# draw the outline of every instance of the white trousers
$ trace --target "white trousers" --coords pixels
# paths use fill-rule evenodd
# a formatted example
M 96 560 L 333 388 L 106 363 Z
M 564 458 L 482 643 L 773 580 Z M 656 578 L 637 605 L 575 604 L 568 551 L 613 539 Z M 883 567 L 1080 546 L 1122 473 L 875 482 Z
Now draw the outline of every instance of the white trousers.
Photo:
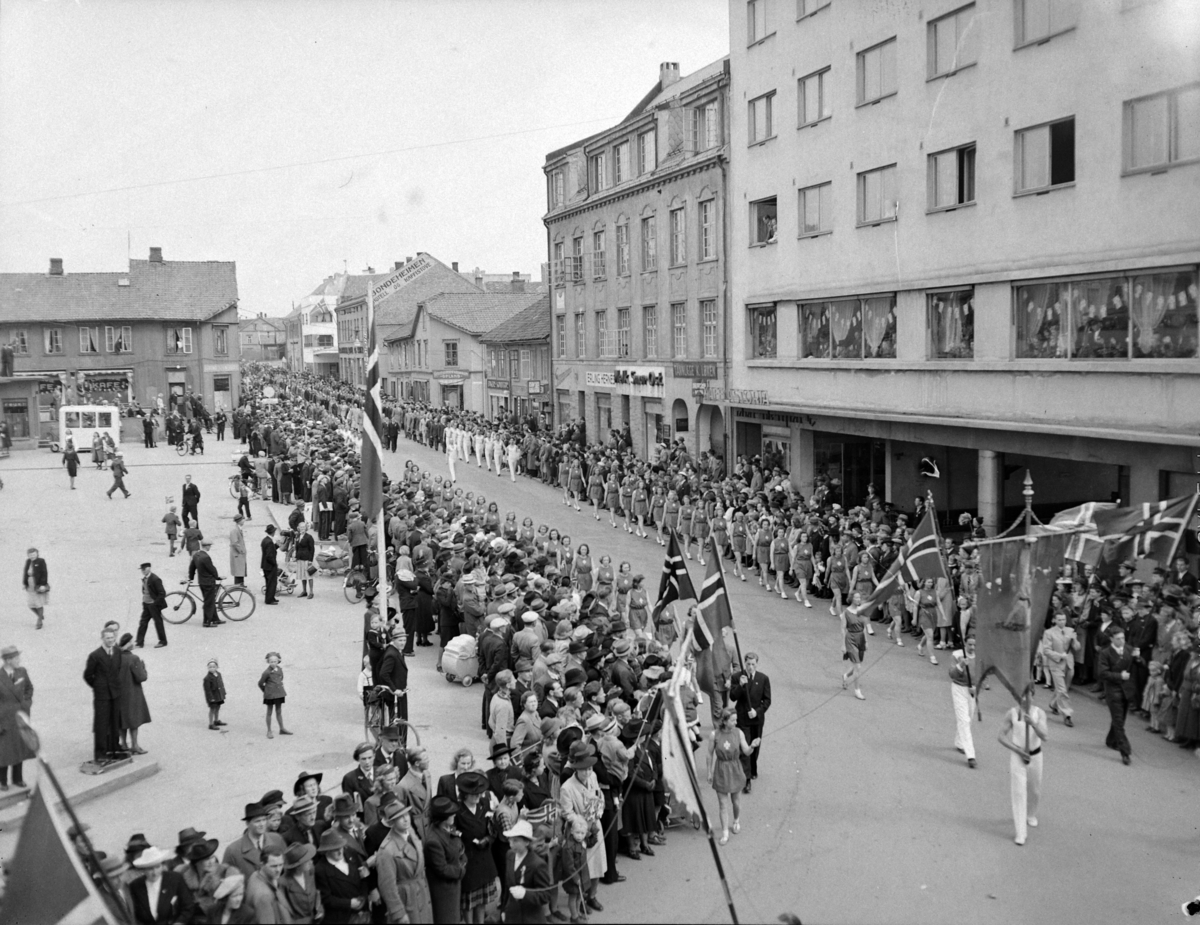
M 1040 752 L 1032 757 L 1029 764 L 1025 765 L 1021 758 L 1014 753 L 1010 753 L 1010 767 L 1011 799 L 1016 839 L 1021 842 L 1025 842 L 1027 835 L 1027 820 L 1031 818 L 1036 819 L 1040 798 L 1043 773 L 1043 756 Z
M 519 451 L 511 450 L 508 453 L 508 462 L 510 473 L 510 478 L 512 482 L 515 482 L 515 476 L 517 464 L 520 457 Z
M 962 749 L 968 759 L 975 759 L 971 725 L 974 704 L 968 688 L 961 685 L 951 683 L 952 700 L 955 714 L 956 728 L 954 744 L 956 748 Z
M 503 462 L 503 448 L 501 444 L 496 444 L 493 450 L 493 460 L 495 471 L 498 477 L 502 474 Z
M 475 453 L 478 467 L 483 467 L 484 445 L 483 438 L 477 438 L 475 441 Z
M 447 460 L 451 482 L 456 481 L 456 453 L 452 450 L 447 453 Z

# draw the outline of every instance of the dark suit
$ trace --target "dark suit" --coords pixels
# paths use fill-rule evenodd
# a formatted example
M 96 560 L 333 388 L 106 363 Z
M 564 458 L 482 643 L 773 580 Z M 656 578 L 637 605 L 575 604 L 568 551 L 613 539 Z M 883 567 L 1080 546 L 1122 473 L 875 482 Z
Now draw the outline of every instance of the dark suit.
M 396 768 L 401 779 L 408 772 L 408 764 L 405 750 L 402 745 L 396 748 L 390 756 L 386 755 L 380 745 L 375 747 L 373 764 L 377 775 L 381 766 L 389 763 Z
M 93 719 L 94 757 L 99 761 L 111 756 L 118 751 L 121 649 L 114 646 L 110 655 L 101 646 L 89 654 L 83 676 L 84 681 L 92 688 L 94 715 Z
M 407 666 L 403 655 L 394 642 L 387 646 L 380 664 L 379 674 L 375 680 L 377 685 L 382 685 L 393 691 L 403 691 L 407 688 L 408 678 Z M 395 713 L 387 718 L 389 724 L 396 718 L 407 721 L 408 717 L 407 700 L 406 695 L 398 695 L 391 705 Z M 407 723 L 400 725 L 401 745 L 407 745 Z
M 368 778 L 360 768 L 356 767 L 344 775 L 341 782 L 342 793 L 349 795 L 358 794 L 363 804 L 374 794 L 374 783 L 372 778 Z M 375 755 L 378 761 L 378 748 Z
M 546 861 L 532 851 L 528 852 L 518 867 L 515 863 L 514 853 L 510 849 L 504 864 L 504 873 L 508 896 L 504 909 L 504 922 L 509 923 L 546 923 L 542 905 L 549 900 L 552 881 Z M 509 891 L 516 885 L 523 886 L 526 891 L 524 897 L 519 900 L 513 897 Z
M 277 561 L 277 547 L 272 535 L 266 535 L 261 542 L 261 569 L 266 582 L 265 603 L 277 602 L 276 590 L 279 572 Z
M 329 863 L 327 855 L 321 854 L 315 862 L 315 880 L 325 911 L 324 924 L 329 925 L 339 925 L 350 922 L 356 913 L 351 904 L 353 899 L 365 899 L 368 892 L 359 874 L 358 866 L 362 860 L 347 856 L 349 872 L 344 873 Z M 365 908 L 365 902 L 360 908 Z
M 198 526 L 198 506 L 201 495 L 198 486 L 194 483 L 185 483 L 182 490 L 182 515 L 185 525 L 189 517 L 194 521 L 196 526 Z
M 150 622 L 154 622 L 158 641 L 163 644 L 167 642 L 162 614 L 167 606 L 164 587 L 161 578 L 151 572 L 144 580 L 144 595 L 153 598 L 150 602 L 143 601 L 143 606 L 136 637 L 136 643 L 139 647 L 144 644 L 146 631 Z
M 203 548 L 193 553 L 189 566 L 189 581 L 197 580 L 203 600 L 203 621 L 205 625 L 210 625 L 218 622 L 216 607 L 216 594 L 219 574 L 209 555 Z
M 1097 662 L 1098 676 L 1104 687 L 1105 700 L 1110 712 L 1111 722 L 1105 745 L 1119 751 L 1123 757 L 1131 754 L 1131 747 L 1124 728 L 1126 715 L 1135 694 L 1135 682 L 1133 678 L 1133 652 L 1127 645 L 1120 654 L 1111 645 L 1100 652 Z M 1121 679 L 1122 672 L 1129 672 L 1129 680 Z
M 145 879 L 141 878 L 131 883 L 129 888 L 133 906 L 134 918 L 138 925 L 155 925 L 155 923 L 187 923 L 192 921 L 195 905 L 193 894 L 184 881 L 182 875 L 165 870 L 162 874 L 162 882 L 155 910 L 150 909 Z
M 763 734 L 765 715 L 771 704 L 771 693 L 769 677 L 757 670 L 753 678 L 746 676 L 746 681 L 742 684 L 743 674 L 736 674 L 731 687 L 731 699 L 735 705 L 737 713 L 737 727 L 743 732 L 748 744 Z M 748 779 L 756 778 L 759 753 L 759 747 L 755 747 L 749 756 L 742 756 L 743 769 Z M 752 719 L 748 714 L 752 708 L 756 714 Z

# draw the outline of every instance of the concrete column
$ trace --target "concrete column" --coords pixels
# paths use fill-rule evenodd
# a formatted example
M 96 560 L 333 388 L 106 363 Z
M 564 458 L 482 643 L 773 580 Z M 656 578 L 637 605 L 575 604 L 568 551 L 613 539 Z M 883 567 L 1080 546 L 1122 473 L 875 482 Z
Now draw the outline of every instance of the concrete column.
M 792 484 L 806 499 L 812 494 L 815 472 L 813 431 L 798 425 L 792 425 L 792 443 L 793 449 L 792 456 L 791 479 Z
M 1003 511 L 1003 454 L 994 451 L 980 449 L 978 453 L 978 514 L 982 518 L 987 535 L 993 536 L 998 532 Z
M 1156 502 L 1160 500 L 1160 475 L 1159 470 L 1153 462 L 1137 462 L 1129 467 L 1129 488 L 1130 498 L 1121 500 L 1123 505 L 1133 505 Z

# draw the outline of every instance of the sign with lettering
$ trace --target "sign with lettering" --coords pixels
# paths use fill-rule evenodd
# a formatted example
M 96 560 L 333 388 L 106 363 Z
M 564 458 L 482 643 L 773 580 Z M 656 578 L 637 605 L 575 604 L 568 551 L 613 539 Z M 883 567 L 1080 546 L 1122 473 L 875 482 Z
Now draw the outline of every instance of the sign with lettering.
M 679 378 L 706 379 L 716 379 L 718 375 L 718 364 L 715 362 L 686 361 L 674 361 L 672 367 L 674 377 Z
M 505 379 L 487 378 L 487 387 L 491 389 L 498 390 L 508 391 L 510 388 L 509 380 Z
M 698 399 L 709 402 L 728 402 L 733 404 L 752 405 L 765 405 L 769 403 L 768 392 L 764 390 L 753 390 L 726 388 L 718 386 L 705 384 L 703 388 L 697 387 L 692 390 Z
M 607 388 L 611 388 L 614 384 L 613 376 L 612 372 L 590 371 L 585 372 L 585 384 L 589 386 L 597 386 Z
M 628 394 L 652 397 L 661 397 L 664 391 L 665 377 L 665 370 L 661 367 L 619 367 L 614 370 L 612 375 L 614 384 L 618 391 Z
M 540 380 L 528 380 L 528 393 L 532 395 L 541 394 L 547 391 L 545 383 Z
M 461 371 L 447 370 L 441 370 L 433 372 L 433 378 L 437 381 L 448 384 L 455 384 L 464 382 L 467 378 L 467 374 Z
M 388 277 L 371 289 L 371 297 L 376 304 L 382 299 L 421 276 L 435 265 L 426 255 L 418 255 L 413 260 L 405 264 Z

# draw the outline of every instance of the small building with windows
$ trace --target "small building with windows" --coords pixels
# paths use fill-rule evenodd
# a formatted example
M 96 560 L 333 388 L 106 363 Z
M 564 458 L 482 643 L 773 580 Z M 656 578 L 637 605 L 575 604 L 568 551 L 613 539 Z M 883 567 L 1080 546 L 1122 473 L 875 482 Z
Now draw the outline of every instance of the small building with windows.
M 0 273 L 0 342 L 14 348 L 13 377 L 37 380 L 37 408 L 27 411 L 29 436 L 44 442 L 57 439 L 59 406 L 97 404 L 154 406 L 160 394 L 167 409 L 192 394 L 200 396 L 208 410 L 232 410 L 238 403 L 240 386 L 236 267 L 232 261 L 164 261 L 161 248 L 153 247 L 147 260 L 130 260 L 127 271 L 69 273 L 60 258 L 52 258 L 46 273 Z M 11 420 L 10 434 L 17 432 L 16 421 Z
M 388 393 L 398 398 L 428 402 L 438 407 L 484 413 L 488 410 L 486 397 L 488 362 L 482 337 L 500 324 L 546 298 L 539 292 L 440 292 L 418 303 L 411 321 L 400 324 L 398 332 L 385 340 L 381 360 L 386 371 Z
M 239 319 L 239 336 L 242 359 L 252 362 L 264 362 L 274 365 L 284 365 L 287 347 L 287 332 L 286 319 L 268 316 L 260 312 L 255 317 Z
M 1046 513 L 1088 500 L 1149 502 L 1194 491 L 1200 410 L 1197 295 L 1200 239 L 1200 61 L 1173 26 L 1192 14 L 1188 0 L 1080 2 L 1076 0 L 947 0 L 921 6 L 813 0 L 730 0 L 731 96 L 729 251 L 731 301 L 730 380 L 720 399 L 731 420 L 736 451 L 785 469 L 805 496 L 820 479 L 847 505 L 862 504 L 870 486 L 905 508 L 930 491 L 948 521 L 965 511 L 981 513 L 989 529 L 1008 527 L 1021 507 L 1025 470 L 1033 475 L 1035 509 Z
M 589 441 L 606 441 L 612 431 L 628 427 L 635 452 L 644 459 L 656 442 L 682 438 L 693 452 L 715 451 L 724 458 L 728 449 L 722 400 L 727 382 L 726 194 L 728 145 L 729 58 L 723 58 L 682 77 L 678 63 L 662 63 L 657 82 L 621 123 L 548 154 L 544 163 L 549 207 L 544 217 L 550 246 L 554 424 L 583 420 Z
M 287 345 L 285 358 L 289 369 L 295 372 L 305 372 L 325 377 L 337 377 L 339 373 L 338 332 L 335 310 L 347 282 L 348 274 L 340 273 L 328 277 L 308 295 L 301 299 L 284 319 Z
M 523 421 L 532 419 L 548 425 L 554 419 L 550 385 L 550 348 L 551 320 L 549 295 L 543 295 L 536 302 L 483 335 L 481 341 L 486 350 L 486 398 L 485 412 L 491 420 L 515 417 Z

